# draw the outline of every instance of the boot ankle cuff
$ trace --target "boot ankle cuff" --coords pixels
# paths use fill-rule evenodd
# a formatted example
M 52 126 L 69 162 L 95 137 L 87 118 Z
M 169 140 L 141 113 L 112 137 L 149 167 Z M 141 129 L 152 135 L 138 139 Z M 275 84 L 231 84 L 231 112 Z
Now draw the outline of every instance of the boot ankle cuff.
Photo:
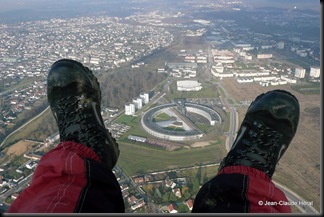
M 99 157 L 93 150 L 82 144 L 72 141 L 63 141 L 65 142 L 61 142 L 53 149 L 51 151 L 62 149 L 66 151 L 70 151 L 75 153 L 82 158 L 85 158 L 94 160 L 98 162 L 102 162 L 101 161 Z
M 219 171 L 217 175 L 222 174 L 232 174 L 234 173 L 246 175 L 256 177 L 267 181 L 271 181 L 271 178 L 264 172 L 258 169 L 251 167 L 239 165 L 235 165 L 237 166 L 226 166 Z

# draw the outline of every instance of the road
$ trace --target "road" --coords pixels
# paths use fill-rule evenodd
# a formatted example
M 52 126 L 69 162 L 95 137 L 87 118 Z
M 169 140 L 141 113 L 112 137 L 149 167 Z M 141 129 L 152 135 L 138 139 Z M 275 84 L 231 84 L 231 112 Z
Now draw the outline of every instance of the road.
M 30 85 L 36 81 L 30 81 L 30 82 L 20 85 L 17 86 L 12 89 L 9 89 L 0 93 L 0 97 L 9 93 L 13 92 L 18 89 L 23 87 L 26 86 Z M 37 84 L 39 87 L 39 85 L 43 85 L 46 84 L 46 81 L 44 81 Z M 27 88 L 22 90 L 22 91 L 28 89 L 30 89 L 30 87 Z
M 1 203 L 9 196 L 16 192 L 18 192 L 22 189 L 25 184 L 29 183 L 32 177 L 33 173 L 32 173 L 26 177 L 21 181 L 19 183 L 17 186 L 10 189 L 4 193 L 5 194 L 0 195 L 0 203 Z
M 118 165 L 116 165 L 115 168 L 120 174 L 128 184 L 134 189 L 136 189 L 136 191 L 144 200 L 147 204 L 148 205 L 153 209 L 153 213 L 162 213 L 164 212 L 160 209 L 159 205 L 155 204 L 155 202 L 149 197 L 148 196 L 143 190 L 140 186 L 135 183 L 132 178 L 128 177 Z
M 2 146 L 11 135 L 12 135 L 27 125 L 31 122 L 39 117 L 49 109 L 50 108 L 48 105 L 48 107 L 41 112 L 41 113 L 36 116 L 20 127 L 8 135 L 3 141 L 0 145 L 1 148 Z
M 311 201 L 307 201 L 302 198 L 291 190 L 289 189 L 285 186 L 274 181 L 273 181 L 276 186 L 283 191 L 290 202 L 295 202 L 297 208 L 303 213 L 320 213 L 312 206 L 313 202 Z

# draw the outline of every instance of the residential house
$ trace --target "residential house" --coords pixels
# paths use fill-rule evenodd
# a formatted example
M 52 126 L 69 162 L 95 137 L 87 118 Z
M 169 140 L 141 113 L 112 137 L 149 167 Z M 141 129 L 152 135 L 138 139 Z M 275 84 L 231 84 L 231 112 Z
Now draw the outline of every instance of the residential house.
M 181 198 L 182 196 L 180 188 L 176 188 L 172 189 L 172 190 L 176 197 Z
M 11 196 L 11 198 L 15 200 L 19 195 L 18 193 L 13 193 Z
M 169 213 L 178 213 L 178 212 L 174 204 L 173 205 L 172 203 L 168 205 L 168 209 Z
M 2 187 L 7 184 L 7 182 L 3 180 L 0 180 L 0 187 Z
M 122 192 L 128 190 L 129 188 L 130 187 L 126 184 L 122 184 L 120 187 Z
M 176 183 L 175 183 L 170 179 L 166 179 L 165 182 L 166 187 L 168 187 L 172 188 L 172 189 L 176 187 Z
M 137 200 L 137 199 L 133 194 L 130 198 L 129 196 L 127 200 L 130 205 L 132 205 L 136 204 Z
M 139 208 L 145 205 L 145 203 L 144 198 L 141 198 L 137 200 L 136 203 L 131 206 L 131 209 L 134 210 Z
M 137 177 L 133 179 L 136 184 L 141 184 L 145 182 L 143 181 L 145 181 L 143 177 Z
M 188 199 L 186 202 L 186 204 L 189 210 L 191 211 L 193 207 L 193 200 L 192 199 Z

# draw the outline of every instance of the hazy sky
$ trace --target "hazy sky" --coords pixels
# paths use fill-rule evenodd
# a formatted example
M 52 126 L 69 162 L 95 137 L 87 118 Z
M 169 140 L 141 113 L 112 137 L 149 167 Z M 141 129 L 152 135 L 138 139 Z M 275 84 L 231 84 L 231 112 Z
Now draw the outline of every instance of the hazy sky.
M 163 2 L 169 1 L 178 2 L 184 0 L 0 0 L 0 11 L 12 10 L 19 9 L 25 9 L 42 6 L 62 5 L 63 4 L 71 5 L 71 3 L 78 3 L 76 4 L 85 3 L 98 3 L 102 4 L 107 2 L 112 3 L 112 2 L 117 3 L 124 4 L 124 2 L 145 2 L 145 3 L 162 1 Z M 320 0 L 240 0 L 241 2 L 245 2 L 252 5 L 258 6 L 262 6 L 285 7 L 290 6 L 294 7 L 295 6 L 300 8 L 309 9 L 320 10 Z M 217 0 L 212 1 L 217 2 Z M 230 1 L 232 0 L 227 0 Z

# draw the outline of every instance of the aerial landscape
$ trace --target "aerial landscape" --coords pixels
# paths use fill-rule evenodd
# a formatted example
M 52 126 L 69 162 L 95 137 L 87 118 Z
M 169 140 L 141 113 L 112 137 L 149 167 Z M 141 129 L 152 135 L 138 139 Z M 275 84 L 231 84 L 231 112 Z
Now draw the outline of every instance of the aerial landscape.
M 321 120 L 320 3 L 314 0 L 235 0 L 231 1 L 213 0 L 54 0 L 0 0 L 0 213 L 5 213 L 10 205 L 29 184 L 40 159 L 59 143 L 59 132 L 47 100 L 47 74 L 52 64 L 59 59 L 66 58 L 79 61 L 92 70 L 100 85 L 102 97 L 101 113 L 106 127 L 119 144 L 120 154 L 117 164 L 113 170 L 121 189 L 127 213 L 190 213 L 200 187 L 217 174 L 220 163 L 230 149 L 249 106 L 259 94 L 276 89 L 287 90 L 296 96 L 300 105 L 300 118 L 296 134 L 277 167 L 272 179 L 292 203 L 292 213 L 322 213 L 321 183 Z

